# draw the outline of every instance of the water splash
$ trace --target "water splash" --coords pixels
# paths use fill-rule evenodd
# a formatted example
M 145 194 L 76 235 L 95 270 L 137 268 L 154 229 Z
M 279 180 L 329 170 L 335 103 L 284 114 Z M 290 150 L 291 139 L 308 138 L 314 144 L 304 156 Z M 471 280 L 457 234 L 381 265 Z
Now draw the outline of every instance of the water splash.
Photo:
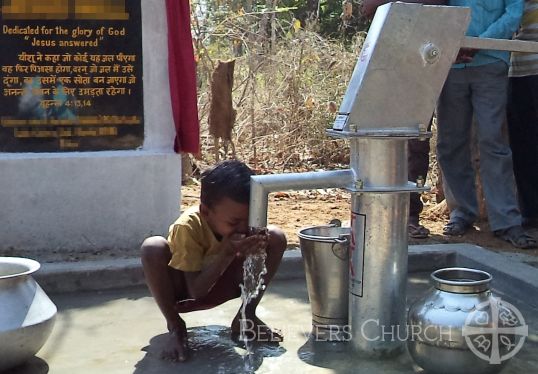
M 252 320 L 250 327 L 246 315 L 246 308 L 249 303 L 259 295 L 265 288 L 263 276 L 267 273 L 265 262 L 267 255 L 265 248 L 258 248 L 254 253 L 247 256 L 243 264 L 243 284 L 240 285 L 242 303 L 240 325 L 240 338 L 244 343 L 246 351 L 244 358 L 245 372 L 249 373 L 253 372 L 254 363 L 253 362 L 253 351 L 251 341 L 252 336 L 249 336 L 246 332 L 254 327 L 254 323 Z

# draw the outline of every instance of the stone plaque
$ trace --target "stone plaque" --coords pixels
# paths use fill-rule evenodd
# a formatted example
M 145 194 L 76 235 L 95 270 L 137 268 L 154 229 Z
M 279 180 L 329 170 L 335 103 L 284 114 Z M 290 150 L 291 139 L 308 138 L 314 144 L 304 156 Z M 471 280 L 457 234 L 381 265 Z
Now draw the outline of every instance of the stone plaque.
M 116 150 L 134 149 L 142 145 L 144 136 L 143 117 L 141 0 L 1 0 L 0 64 L 1 68 L 0 111 L 0 152 L 46 152 Z

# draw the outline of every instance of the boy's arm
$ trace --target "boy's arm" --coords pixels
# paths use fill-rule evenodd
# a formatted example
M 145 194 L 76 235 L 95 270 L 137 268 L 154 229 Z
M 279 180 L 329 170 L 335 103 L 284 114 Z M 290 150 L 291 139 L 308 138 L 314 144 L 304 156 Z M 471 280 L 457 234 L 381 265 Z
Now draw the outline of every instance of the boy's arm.
M 362 15 L 368 18 L 372 18 L 377 8 L 378 7 L 387 3 L 393 2 L 395 0 L 364 0 L 362 4 L 361 11 Z M 419 3 L 427 5 L 446 5 L 448 0 L 401 0 L 402 2 L 411 3 Z
M 243 257 L 256 248 L 266 248 L 267 244 L 267 236 L 263 234 L 251 235 L 253 236 L 243 237 L 238 239 L 229 237 L 223 239 L 220 244 L 218 250 L 219 254 L 217 258 L 199 272 L 184 272 L 187 286 L 190 296 L 195 299 L 199 299 L 207 295 L 216 282 L 229 266 L 235 257 Z
M 193 272 L 184 272 L 184 276 L 189 294 L 193 299 L 199 299 L 207 295 L 216 282 L 232 262 L 236 255 L 234 251 L 226 247 L 225 243 L 221 243 L 222 247 L 217 258 L 201 271 Z

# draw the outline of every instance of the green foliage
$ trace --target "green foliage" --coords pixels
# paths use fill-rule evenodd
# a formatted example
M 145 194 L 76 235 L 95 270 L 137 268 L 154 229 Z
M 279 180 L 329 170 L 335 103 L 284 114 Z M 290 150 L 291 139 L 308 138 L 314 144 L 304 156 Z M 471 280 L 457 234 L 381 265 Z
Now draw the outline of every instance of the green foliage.
M 247 13 L 261 13 L 275 10 L 279 10 L 279 19 L 290 23 L 295 19 L 300 20 L 303 27 L 310 27 L 324 37 L 335 39 L 345 38 L 349 42 L 355 34 L 367 30 L 367 21 L 361 17 L 359 10 L 363 0 L 347 0 L 352 4 L 353 18 L 345 22 L 341 18 L 343 11 L 343 1 L 335 0 L 223 0 L 194 0 L 190 2 L 194 8 L 203 9 L 204 16 L 210 24 L 219 24 L 227 14 L 243 11 Z M 289 12 L 282 12 L 282 10 L 289 10 Z

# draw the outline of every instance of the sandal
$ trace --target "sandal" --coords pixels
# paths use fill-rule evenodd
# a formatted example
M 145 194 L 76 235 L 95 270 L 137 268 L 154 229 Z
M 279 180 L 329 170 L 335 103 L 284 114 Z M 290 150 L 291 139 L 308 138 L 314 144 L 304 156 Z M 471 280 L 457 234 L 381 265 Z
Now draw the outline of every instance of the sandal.
M 451 221 L 450 221 L 445 225 L 443 229 L 443 233 L 444 235 L 453 236 L 461 236 L 465 234 L 472 226 L 473 225 L 467 222 L 462 219 L 455 219 Z
M 537 240 L 525 232 L 522 226 L 517 225 L 506 229 L 494 231 L 494 235 L 510 243 L 517 248 L 524 249 L 537 248 Z
M 408 234 L 410 238 L 419 239 L 424 239 L 429 237 L 430 231 L 430 230 L 423 226 L 419 224 L 409 223 L 408 226 Z

